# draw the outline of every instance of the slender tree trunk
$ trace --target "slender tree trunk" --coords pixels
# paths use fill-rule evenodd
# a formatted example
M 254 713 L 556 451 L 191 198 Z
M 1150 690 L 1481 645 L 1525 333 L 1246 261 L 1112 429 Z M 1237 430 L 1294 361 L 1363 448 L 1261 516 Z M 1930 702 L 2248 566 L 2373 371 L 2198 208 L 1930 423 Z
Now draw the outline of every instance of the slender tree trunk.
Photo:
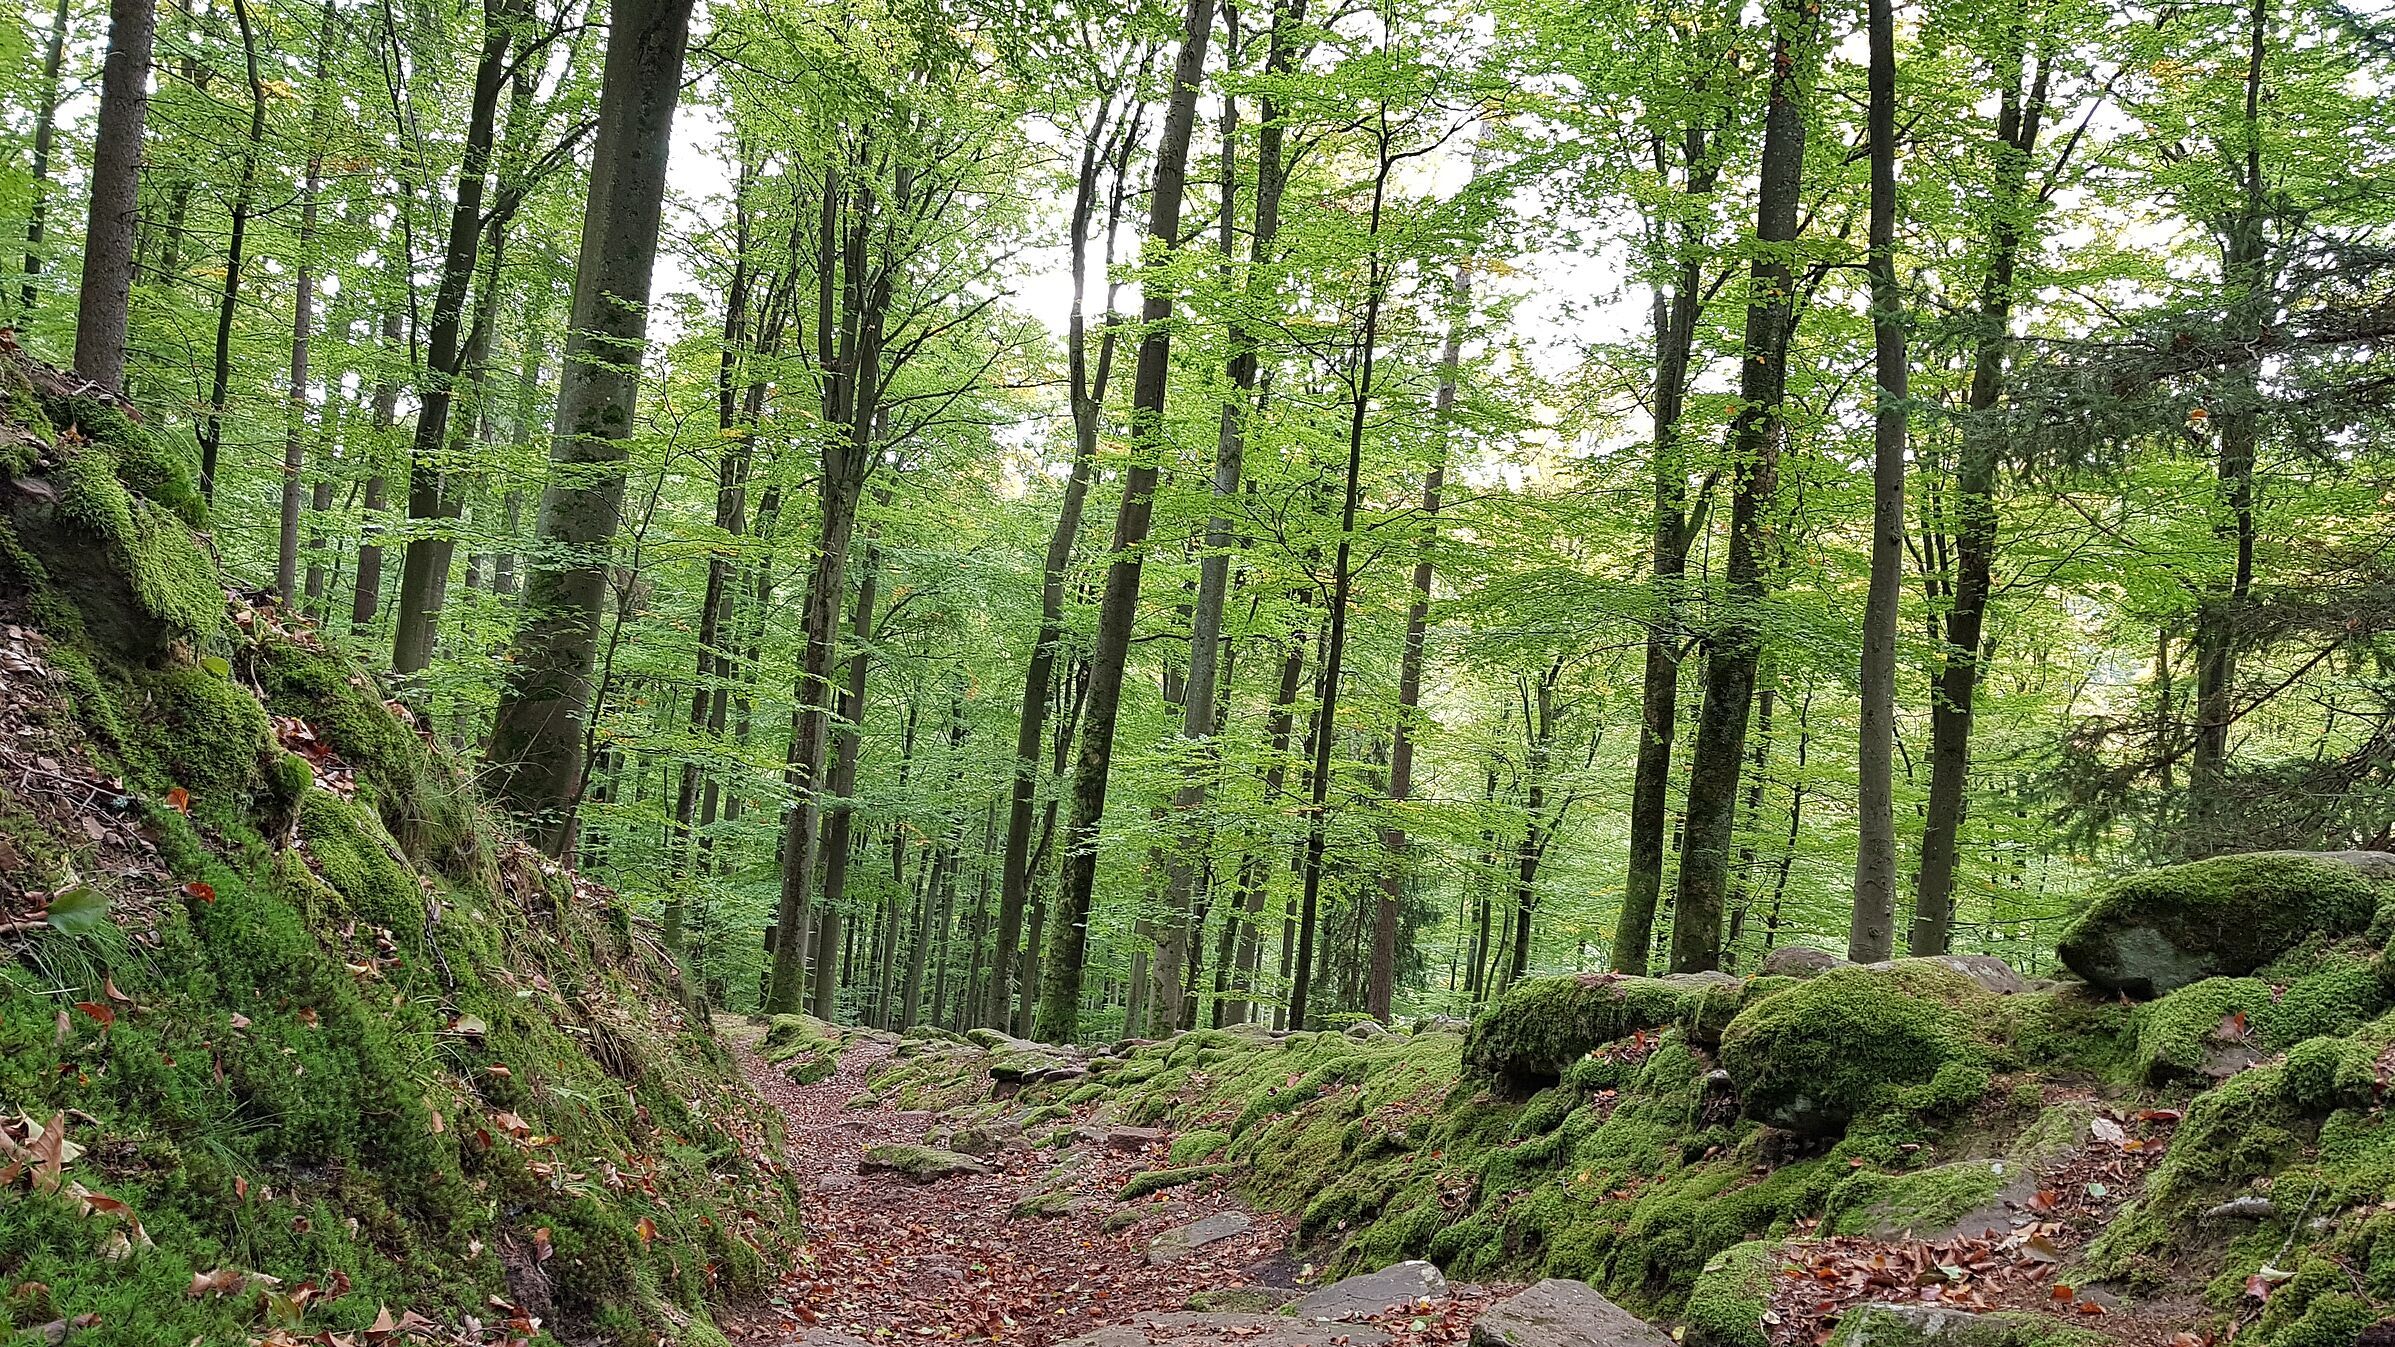
M 1877 379 L 1873 484 L 1873 532 L 1859 671 L 1858 844 L 1848 958 L 1861 964 L 1886 960 L 1894 953 L 1897 904 L 1897 857 L 1893 793 L 1896 650 L 1905 527 L 1904 482 L 1910 373 L 1903 299 L 1896 267 L 1896 215 L 1897 211 L 1894 22 L 1892 0 L 1869 0 L 1868 136 L 1870 141 L 1869 270 Z
M 89 209 L 78 308 L 74 367 L 82 376 L 105 389 L 118 392 L 123 387 L 138 208 L 138 185 L 148 101 L 148 82 L 156 20 L 154 0 L 111 0 L 109 34 L 102 72 L 99 115 L 89 179 Z
M 1753 262 L 1741 362 L 1740 401 L 1732 435 L 1733 503 L 1723 605 L 1707 641 L 1704 694 L 1692 757 L 1672 943 L 1673 972 L 1707 971 L 1717 966 L 1735 823 L 1736 795 L 1762 638 L 1760 609 L 1767 592 L 1765 536 L 1776 493 L 1787 357 L 1793 323 L 1793 281 L 1786 246 L 1798 238 L 1805 121 L 1800 103 L 1808 94 L 1815 54 L 1816 19 L 1806 4 L 1785 0 L 1776 19 L 1757 205 L 1757 240 L 1764 248 Z
M 391 300 L 381 319 L 381 367 L 373 390 L 371 463 L 364 488 L 357 574 L 352 599 L 351 626 L 353 634 L 364 635 L 370 631 L 379 613 L 384 550 L 376 540 L 385 528 L 386 492 L 385 464 L 396 415 L 398 395 L 397 366 L 403 326 L 397 300 Z
M 823 898 L 827 906 L 827 927 L 836 932 L 844 896 L 854 812 L 853 792 L 861 748 L 866 686 L 870 663 L 880 555 L 877 539 L 869 531 L 851 626 L 851 640 L 855 648 L 848 658 L 847 682 L 838 711 L 838 740 L 827 784 L 831 805 L 825 822 Z M 829 959 L 820 959 L 813 990 L 814 1014 L 827 1020 L 836 1004 L 836 987 Z M 886 506 L 889 493 L 886 488 L 879 495 Z
M 1446 458 L 1445 437 L 1450 433 L 1458 391 L 1462 336 L 1467 323 L 1471 275 L 1468 263 L 1457 267 L 1451 289 L 1451 302 L 1455 310 L 1442 352 L 1440 382 L 1434 398 L 1434 412 L 1439 422 L 1440 452 L 1425 477 L 1422 498 L 1422 537 L 1411 580 L 1412 592 L 1400 665 L 1398 709 L 1391 744 L 1388 798 L 1394 815 L 1411 798 L 1415 719 L 1420 703 L 1429 608 L 1434 572 L 1437 519 L 1442 503 Z M 1401 822 L 1382 828 L 1381 841 L 1390 858 L 1374 910 L 1374 930 L 1367 998 L 1367 1011 L 1383 1023 L 1391 1022 L 1400 904 L 1406 884 L 1410 842 Z
M 1655 343 L 1654 488 L 1651 551 L 1653 610 L 1645 640 L 1640 739 L 1634 767 L 1625 893 L 1612 950 L 1613 970 L 1642 976 L 1648 968 L 1667 849 L 1671 763 L 1678 724 L 1685 571 L 1689 547 L 1701 528 L 1688 509 L 1688 470 L 1678 427 L 1686 401 L 1697 324 L 1705 304 L 1700 225 L 1684 225 L 1679 242 L 1680 262 L 1668 296 L 1658 288 L 1651 309 Z M 1702 126 L 1684 129 L 1680 150 L 1685 169 L 1685 192 L 1692 200 L 1710 196 L 1718 181 L 1719 165 Z M 1668 164 L 1668 147 L 1658 138 L 1653 150 L 1659 172 Z
M 1110 278 L 1097 356 L 1092 366 L 1084 307 L 1087 282 L 1087 252 L 1106 140 L 1108 99 L 1094 119 L 1085 140 L 1068 238 L 1073 285 L 1066 338 L 1068 384 L 1075 435 L 1074 458 L 1043 562 L 1040 627 L 1026 670 L 1019 715 L 1004 848 L 988 1016 L 992 1025 L 1004 1022 L 1010 978 L 1016 976 L 1014 950 L 1031 888 L 1031 836 L 1041 748 L 1056 663 L 1066 635 L 1064 604 L 1065 582 L 1093 478 L 1104 399 L 1117 348 L 1116 285 Z M 1136 108 L 1119 136 L 1106 227 L 1105 254 L 1110 275 L 1115 236 L 1126 199 L 1127 158 L 1135 142 Z M 1026 958 L 1020 978 L 1027 989 L 1033 984 L 1036 965 Z
M 1043 974 L 1038 1036 L 1057 1043 L 1076 1037 L 1100 827 L 1104 811 L 1113 739 L 1135 618 L 1145 550 L 1160 463 L 1167 446 L 1164 423 L 1173 296 L 1167 285 L 1145 286 L 1131 416 L 1135 453 L 1125 476 L 1124 499 L 1117 516 L 1106 589 L 1102 600 L 1065 851 L 1065 871 L 1057 900 L 1056 937 Z M 1177 248 L 1188 154 L 1214 8 L 1213 0 L 1189 0 L 1157 161 L 1146 236 L 1155 261 Z
M 253 207 L 259 157 L 263 147 L 266 122 L 265 91 L 261 76 L 255 29 L 246 0 L 232 0 L 241 39 L 252 115 L 231 206 L 225 269 L 216 322 L 211 392 L 197 432 L 201 452 L 199 482 L 202 498 L 212 503 L 221 450 L 223 419 L 229 393 L 232 364 L 231 342 L 246 258 L 247 231 Z
M 2024 241 L 2023 204 L 2028 157 L 2036 150 L 2047 97 L 2047 69 L 2042 60 L 2024 88 L 2022 47 L 2015 38 L 1998 113 L 1999 166 L 1987 268 L 1980 285 L 1977 335 L 1955 486 L 1956 514 L 1955 571 L 1932 702 L 1929 784 L 1909 951 L 1918 957 L 1946 953 L 1950 941 L 1959 832 L 1966 812 L 1972 720 L 1998 531 L 1995 494 L 2002 441 L 1993 413 L 2002 395 L 2017 262 Z
M 280 506 L 276 592 L 287 606 L 298 597 L 300 532 L 303 505 L 310 352 L 314 314 L 314 253 L 325 130 L 331 107 L 329 81 L 339 19 L 329 2 L 322 12 L 309 147 L 300 193 L 301 211 L 294 269 L 294 298 L 287 424 Z
M 582 777 L 585 725 L 590 717 L 598 619 L 619 519 L 647 322 L 672 122 L 679 95 L 693 0 L 618 0 L 612 9 L 593 167 L 551 455 L 553 469 L 535 529 L 541 545 L 530 568 L 507 686 L 500 702 L 486 762 L 495 794 L 531 826 L 545 851 L 564 855 Z
M 60 95 L 64 48 L 71 17 L 71 0 L 59 0 L 46 41 L 40 100 L 37 111 L 30 170 L 32 199 L 26 233 L 25 278 L 21 285 L 19 323 L 28 321 L 37 304 L 37 278 L 43 270 L 50 164 Z
M 454 543 L 452 529 L 459 507 L 447 482 L 448 427 L 456 382 L 466 357 L 466 305 L 476 270 L 497 125 L 498 98 L 507 77 L 511 34 L 518 17 L 516 0 L 485 0 L 483 33 L 439 283 L 433 307 L 408 470 L 407 514 L 414 529 L 404 550 L 393 642 L 393 671 L 403 675 L 418 673 L 431 662 Z M 573 385 L 579 376 L 569 361 L 563 383 Z M 585 258 L 596 236 L 585 233 Z M 578 275 L 576 288 L 578 312 L 583 279 Z

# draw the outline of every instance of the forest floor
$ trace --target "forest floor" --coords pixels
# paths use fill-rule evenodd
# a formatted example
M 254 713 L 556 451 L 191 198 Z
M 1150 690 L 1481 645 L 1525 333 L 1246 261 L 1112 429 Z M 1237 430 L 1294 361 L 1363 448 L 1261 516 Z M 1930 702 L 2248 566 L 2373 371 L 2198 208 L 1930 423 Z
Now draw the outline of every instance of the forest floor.
M 781 1109 L 788 1122 L 788 1164 L 811 1187 L 802 1204 L 809 1242 L 798 1267 L 764 1305 L 721 1319 L 727 1336 L 742 1347 L 780 1347 L 818 1326 L 873 1340 L 997 1340 L 1037 1347 L 1158 1312 L 1183 1310 L 1194 1293 L 1246 1286 L 1295 1287 L 1312 1272 L 1289 1254 L 1289 1220 L 1245 1207 L 1219 1179 L 1125 1203 L 1115 1197 L 1134 1176 L 1167 1166 L 1164 1129 L 1111 1128 L 1076 1114 L 1081 1139 L 1059 1151 L 1012 1142 L 984 1158 L 992 1172 L 918 1183 L 893 1172 L 858 1172 L 863 1150 L 879 1144 L 924 1144 L 938 1120 L 931 1112 L 848 1106 L 890 1049 L 866 1042 L 842 1054 L 835 1075 L 800 1086 L 756 1055 L 757 1028 L 728 1018 L 719 1022 L 758 1092 Z M 1228 1211 L 1249 1216 L 1252 1227 L 1162 1266 L 1149 1262 L 1148 1245 L 1158 1234 Z M 1393 1325 L 1401 1342 L 1457 1342 L 1486 1297 L 1459 1286 L 1457 1298 L 1430 1318 Z M 1014 1216 L 1011 1208 L 1028 1194 L 1058 1189 L 1075 1198 L 1061 1214 Z

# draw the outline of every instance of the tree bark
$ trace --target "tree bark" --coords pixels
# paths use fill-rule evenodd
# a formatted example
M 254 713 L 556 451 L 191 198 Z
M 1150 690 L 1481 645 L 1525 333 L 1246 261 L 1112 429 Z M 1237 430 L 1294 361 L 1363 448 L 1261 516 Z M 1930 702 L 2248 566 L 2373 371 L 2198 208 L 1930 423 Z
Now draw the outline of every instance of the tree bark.
M 856 775 L 861 749 L 866 687 L 870 666 L 880 559 L 876 528 L 868 534 L 851 627 L 853 650 L 848 659 L 847 682 L 839 708 L 838 741 L 827 785 L 832 802 L 825 824 L 823 897 L 827 905 L 827 924 L 836 931 L 850 857 Z M 830 1019 L 836 1004 L 836 978 L 831 959 L 819 958 L 813 989 L 813 1007 L 817 1018 Z M 881 503 L 887 505 L 889 493 L 885 488 L 880 494 Z
M 1903 302 L 1896 264 L 1896 215 L 1897 211 L 1894 22 L 1892 0 L 1869 0 L 1868 128 L 1870 167 L 1868 270 L 1874 335 L 1877 392 L 1874 416 L 1873 529 L 1859 671 L 1858 846 L 1847 958 L 1856 963 L 1880 962 L 1893 956 L 1897 907 L 1897 859 L 1893 794 L 1896 649 L 1905 526 L 1904 483 L 1910 373 Z
M 1800 102 L 1807 94 L 1815 52 L 1815 18 L 1801 0 L 1783 0 L 1774 35 L 1757 206 L 1757 241 L 1764 247 L 1752 264 L 1741 364 L 1740 401 L 1732 432 L 1733 502 L 1723 608 L 1707 641 L 1702 703 L 1692 757 L 1672 943 L 1673 972 L 1707 971 L 1717 967 L 1735 823 L 1736 795 L 1761 644 L 1760 606 L 1766 597 L 1765 543 L 1776 490 L 1788 348 L 1793 324 L 1793 280 L 1786 246 L 1798 238 L 1805 122 Z
M 109 37 L 102 72 L 99 114 L 90 174 L 88 220 L 78 308 L 74 367 L 82 376 L 106 390 L 122 391 L 138 209 L 138 184 L 148 103 L 148 80 L 156 20 L 154 0 L 111 0 Z
M 1441 508 L 1446 464 L 1446 438 L 1451 432 L 1458 392 L 1462 336 L 1469 317 L 1470 265 L 1458 265 L 1450 290 L 1454 311 L 1441 356 L 1440 381 L 1434 397 L 1434 414 L 1438 422 L 1439 454 L 1425 476 L 1422 498 L 1422 540 L 1411 578 L 1412 599 L 1409 607 L 1399 675 L 1399 701 L 1390 754 L 1388 801 L 1394 812 L 1411 797 L 1415 718 L 1420 704 L 1429 607 L 1434 574 L 1437 517 Z M 1367 1012 L 1383 1023 L 1391 1023 L 1400 902 L 1406 884 L 1410 842 L 1401 822 L 1382 828 L 1381 839 L 1389 861 L 1376 905 L 1367 998 Z
M 301 215 L 295 251 L 294 299 L 286 437 L 280 505 L 276 592 L 288 607 L 298 599 L 300 532 L 303 503 L 310 349 L 314 319 L 314 251 L 325 131 L 330 112 L 330 74 L 339 17 L 328 2 L 322 12 L 308 155 L 301 185 Z
M 1998 163 L 1988 262 L 1980 287 L 1977 334 L 1955 485 L 1956 509 L 1955 570 L 1932 701 L 1928 797 L 1908 950 L 1917 957 L 1944 954 L 1950 942 L 1959 833 L 1966 813 L 1972 719 L 1998 531 L 1995 496 L 2002 439 L 1993 414 L 2003 390 L 2017 264 L 2027 226 L 2022 216 L 2028 158 L 2036 149 L 2047 98 L 2047 68 L 2042 59 L 2024 87 L 2020 71 L 2024 63 L 2017 27 L 1998 113 Z
M 230 213 L 225 270 L 219 301 L 214 340 L 211 392 L 197 432 L 200 449 L 199 485 L 203 499 L 212 503 L 221 450 L 223 419 L 229 392 L 232 362 L 231 343 L 244 269 L 248 226 L 252 212 L 259 157 L 263 146 L 266 122 L 265 91 L 260 72 L 256 33 L 246 0 L 232 0 L 242 45 L 251 115 Z
M 59 103 L 65 41 L 71 18 L 71 0 L 59 0 L 47 38 L 30 168 L 32 199 L 26 233 L 25 278 L 21 285 L 19 323 L 27 321 L 37 306 L 37 278 L 43 270 L 48 200 L 49 169 Z
M 1052 1042 L 1069 1042 L 1077 1035 L 1089 912 L 1095 883 L 1099 832 L 1104 810 L 1112 747 L 1132 633 L 1160 460 L 1168 448 L 1163 420 L 1168 375 L 1173 294 L 1164 283 L 1145 286 L 1131 416 L 1134 451 L 1117 517 L 1107 584 L 1101 604 L 1056 916 L 1053 944 L 1043 974 L 1037 1035 Z M 1152 261 L 1163 262 L 1178 245 L 1187 160 L 1214 7 L 1213 0 L 1189 0 L 1158 153 L 1146 237 Z
M 618 0 L 611 15 L 597 136 L 551 455 L 552 470 L 535 529 L 541 544 L 530 566 L 509 679 L 500 702 L 485 763 L 497 797 L 529 824 L 545 852 L 564 855 L 582 779 L 585 725 L 591 706 L 598 619 L 620 512 L 647 322 L 673 116 L 679 95 L 693 0 Z
M 484 0 L 484 28 L 440 276 L 427 335 L 426 361 L 418 391 L 419 405 L 409 456 L 407 510 L 413 529 L 405 547 L 393 638 L 393 670 L 403 676 L 419 672 L 431 663 L 454 543 L 452 528 L 459 506 L 447 483 L 448 428 L 454 392 L 466 355 L 465 324 L 468 294 L 475 276 L 483 227 L 482 217 L 497 132 L 498 98 L 508 75 L 508 57 L 518 0 Z M 570 361 L 562 382 L 572 385 L 578 376 Z M 582 282 L 578 274 L 576 290 L 579 308 Z M 592 236 L 585 234 L 586 258 Z

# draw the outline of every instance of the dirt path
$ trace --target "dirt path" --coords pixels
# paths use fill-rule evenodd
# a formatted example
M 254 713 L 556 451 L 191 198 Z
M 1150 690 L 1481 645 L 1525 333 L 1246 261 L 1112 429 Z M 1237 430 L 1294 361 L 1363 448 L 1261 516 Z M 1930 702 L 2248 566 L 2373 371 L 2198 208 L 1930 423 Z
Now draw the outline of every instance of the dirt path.
M 791 1167 L 815 1188 L 802 1203 L 809 1242 L 797 1269 L 763 1307 L 726 1319 L 726 1335 L 743 1347 L 780 1347 L 817 1325 L 874 1340 L 1001 1340 L 1035 1347 L 1157 1311 L 1182 1309 L 1193 1292 L 1261 1283 L 1288 1285 L 1297 1270 L 1285 1259 L 1288 1221 L 1243 1207 L 1218 1181 L 1186 1186 L 1128 1205 L 1114 1198 L 1132 1175 L 1166 1166 L 1164 1146 L 1090 1125 L 1086 1115 L 1036 1129 L 1081 1124 L 1084 1138 L 1059 1151 L 1012 1139 L 986 1159 L 993 1172 L 918 1185 L 895 1173 L 858 1173 L 859 1155 L 871 1144 L 922 1143 L 937 1121 L 930 1113 L 847 1107 L 889 1048 L 865 1042 L 843 1054 L 836 1074 L 815 1085 L 799 1086 L 754 1055 L 754 1030 L 734 1036 L 734 1047 L 757 1090 L 787 1116 Z M 1252 1218 L 1253 1228 L 1166 1266 L 1150 1266 L 1146 1248 L 1155 1235 L 1207 1216 L 1235 1210 Z M 1060 1187 L 1075 1199 L 1063 1215 L 1013 1217 L 1009 1209 L 1029 1192 Z

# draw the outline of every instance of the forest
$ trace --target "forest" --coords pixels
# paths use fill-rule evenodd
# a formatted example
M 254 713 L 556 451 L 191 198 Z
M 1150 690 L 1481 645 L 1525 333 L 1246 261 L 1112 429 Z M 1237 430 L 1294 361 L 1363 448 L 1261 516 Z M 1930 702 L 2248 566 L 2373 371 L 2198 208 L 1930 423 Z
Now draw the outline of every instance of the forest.
M 538 850 L 623 895 L 708 1006 L 1088 1042 L 1250 1022 L 1305 1029 L 1470 1012 L 1524 979 L 1561 972 L 1753 972 L 1775 947 L 1809 944 L 1853 958 L 1990 953 L 2034 974 L 2104 882 L 2143 867 L 2234 852 L 2395 846 L 2395 436 L 2395 29 L 2374 5 L 2322 0 L 1814 0 L 726 1 L 62 0 L 0 18 L 0 227 L 23 238 L 6 343 L 134 412 L 226 576 L 265 611 L 360 663 Z

